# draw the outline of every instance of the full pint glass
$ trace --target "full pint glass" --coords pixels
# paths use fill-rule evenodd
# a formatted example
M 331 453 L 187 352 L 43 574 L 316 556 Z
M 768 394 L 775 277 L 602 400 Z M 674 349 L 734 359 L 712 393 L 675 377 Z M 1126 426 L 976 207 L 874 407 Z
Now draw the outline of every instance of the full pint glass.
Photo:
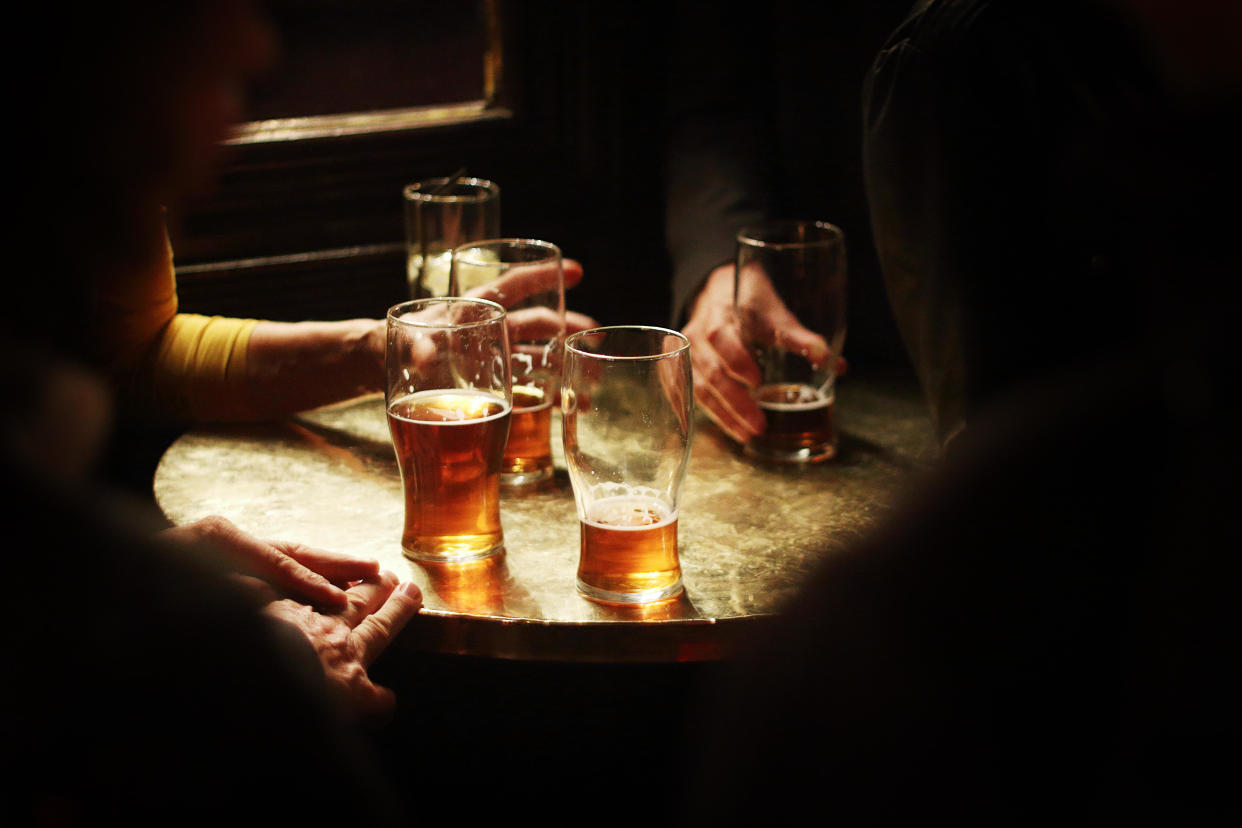
M 783 462 L 818 462 L 834 457 L 838 440 L 833 420 L 837 363 L 845 337 L 846 259 L 843 233 L 834 226 L 823 222 L 783 221 L 743 228 L 738 234 L 734 304 L 743 339 L 759 367 L 762 383 L 752 392 L 767 421 L 767 430 L 747 443 L 745 450 L 750 455 Z
M 595 329 L 574 334 L 566 342 L 562 392 L 564 450 L 580 522 L 580 557 L 577 579 L 578 590 L 588 598 L 608 603 L 631 604 L 669 599 L 683 591 L 677 539 L 679 499 L 690 453 L 693 433 L 691 372 L 688 341 L 681 334 L 660 328 L 627 326 Z
M 405 505 L 402 547 L 408 557 L 427 560 L 469 560 L 489 555 L 504 548 L 499 509 L 499 476 L 512 405 L 505 309 L 496 303 L 479 299 L 442 298 L 411 301 L 394 306 L 387 315 L 386 398 L 388 423 L 401 475 Z
M 550 433 L 553 403 L 558 392 L 563 344 L 566 331 L 563 269 L 560 249 L 550 242 L 527 239 L 492 239 L 464 244 L 453 252 L 450 295 L 461 295 L 482 289 L 505 303 L 509 317 L 512 362 L 513 404 L 509 435 L 502 464 L 501 486 L 520 487 L 550 479 L 553 473 Z

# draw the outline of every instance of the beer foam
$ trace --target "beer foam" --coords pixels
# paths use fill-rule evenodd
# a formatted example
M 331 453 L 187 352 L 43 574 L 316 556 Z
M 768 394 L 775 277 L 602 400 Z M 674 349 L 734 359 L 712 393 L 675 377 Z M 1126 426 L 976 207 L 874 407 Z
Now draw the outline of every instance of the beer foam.
M 830 393 L 826 394 L 819 390 L 805 385 L 791 385 L 780 384 L 760 387 L 755 394 L 755 400 L 761 409 L 777 411 L 807 411 L 821 408 L 834 402 L 835 394 Z M 786 397 L 794 396 L 794 399 L 761 399 L 764 392 L 782 394 Z
M 550 397 L 545 394 L 544 390 L 536 386 L 526 385 L 515 385 L 513 388 L 513 394 L 515 398 L 520 394 L 538 398 L 542 401 L 532 405 L 515 406 L 514 412 L 530 412 L 542 410 L 551 407 L 552 401 Z
M 428 256 L 425 272 L 423 266 L 423 257 L 421 253 L 411 252 L 407 260 L 407 280 L 412 292 L 417 283 L 421 274 L 422 288 L 426 295 L 435 296 L 444 296 L 448 295 L 452 250 L 447 250 Z
M 440 425 L 474 424 L 500 418 L 508 414 L 512 405 L 501 396 L 475 389 L 432 389 L 400 397 L 389 406 L 389 414 L 402 420 Z M 411 416 L 411 409 L 421 409 L 429 413 L 434 412 L 435 417 Z M 487 410 L 498 404 L 502 410 L 486 416 Z
M 635 494 L 626 494 L 602 498 L 591 503 L 587 519 L 583 522 L 596 527 L 620 531 L 636 531 L 647 530 L 664 526 L 676 521 L 678 513 L 663 500 L 655 497 Z

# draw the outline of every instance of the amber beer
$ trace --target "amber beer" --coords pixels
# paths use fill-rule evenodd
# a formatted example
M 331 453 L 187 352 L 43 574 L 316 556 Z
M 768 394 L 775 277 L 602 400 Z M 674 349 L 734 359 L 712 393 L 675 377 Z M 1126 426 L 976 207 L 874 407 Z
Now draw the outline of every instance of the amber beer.
M 502 468 L 501 483 L 507 485 L 518 485 L 544 479 L 551 476 L 553 467 L 550 439 L 552 401 L 543 389 L 528 385 L 514 385 L 513 390 L 513 406 L 508 439 L 505 447 Z
M 590 504 L 587 518 L 581 521 L 581 550 L 577 585 L 589 597 L 606 601 L 612 599 L 627 603 L 656 600 L 675 596 L 683 590 L 677 548 L 677 513 L 658 498 L 639 495 L 621 495 L 600 499 Z
M 401 545 L 407 556 L 419 559 L 471 559 L 489 554 L 504 546 L 499 511 L 499 482 L 501 462 L 510 419 L 510 406 L 504 399 L 482 391 L 451 389 L 422 391 L 395 399 L 388 407 L 388 420 L 402 478 L 405 502 L 405 519 Z
M 755 400 L 765 415 L 767 427 L 764 433 L 751 440 L 748 448 L 761 455 L 773 457 L 804 457 L 808 459 L 827 459 L 835 453 L 836 435 L 833 422 L 834 396 L 831 392 L 826 394 L 810 386 L 790 383 L 763 385 L 755 393 Z

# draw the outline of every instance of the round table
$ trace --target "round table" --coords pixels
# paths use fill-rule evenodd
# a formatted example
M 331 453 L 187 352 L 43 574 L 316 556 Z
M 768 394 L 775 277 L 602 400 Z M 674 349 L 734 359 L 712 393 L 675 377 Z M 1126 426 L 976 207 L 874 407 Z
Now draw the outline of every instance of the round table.
M 559 420 L 553 419 L 556 476 L 539 490 L 501 493 L 506 552 L 472 563 L 432 564 L 407 560 L 400 547 L 404 503 L 381 395 L 363 397 L 278 422 L 206 427 L 187 432 L 169 447 L 156 470 L 154 489 L 158 505 L 175 525 L 213 514 L 223 515 L 250 533 L 378 559 L 382 566 L 423 589 L 425 607 L 396 640 L 405 648 L 499 658 L 599 662 L 662 662 L 711 660 L 728 656 L 746 636 L 776 614 L 817 564 L 852 543 L 884 512 L 911 474 L 930 467 L 938 457 L 934 434 L 916 387 L 850 378 L 838 388 L 836 419 L 841 436 L 837 458 L 809 467 L 766 464 L 747 457 L 706 418 L 698 421 L 680 509 L 679 541 L 685 593 L 675 600 L 634 609 L 586 601 L 575 588 L 580 528 L 560 445 Z

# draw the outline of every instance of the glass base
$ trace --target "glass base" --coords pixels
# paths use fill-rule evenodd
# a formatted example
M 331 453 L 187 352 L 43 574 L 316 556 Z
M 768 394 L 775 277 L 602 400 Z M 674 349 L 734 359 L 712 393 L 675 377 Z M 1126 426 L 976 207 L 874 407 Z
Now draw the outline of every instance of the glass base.
M 500 476 L 500 486 L 508 488 L 523 487 L 543 482 L 549 480 L 553 477 L 554 471 L 551 466 L 541 468 L 531 469 L 526 471 L 502 472 Z
M 621 593 L 600 589 L 586 583 L 579 578 L 577 582 L 578 591 L 585 597 L 591 600 L 603 603 L 629 605 L 650 603 L 670 599 L 682 593 L 683 589 L 683 584 L 680 578 L 674 583 L 666 587 L 634 593 Z
M 837 446 L 833 443 L 787 450 L 779 450 L 752 443 L 745 444 L 744 451 L 746 455 L 761 459 L 780 463 L 795 464 L 810 464 L 826 461 L 835 457 L 837 453 Z
M 412 548 L 403 544 L 402 550 L 405 557 L 417 561 L 442 562 L 451 563 L 477 560 L 506 551 L 503 540 L 493 545 L 454 544 L 450 543 L 437 544 L 430 548 Z

